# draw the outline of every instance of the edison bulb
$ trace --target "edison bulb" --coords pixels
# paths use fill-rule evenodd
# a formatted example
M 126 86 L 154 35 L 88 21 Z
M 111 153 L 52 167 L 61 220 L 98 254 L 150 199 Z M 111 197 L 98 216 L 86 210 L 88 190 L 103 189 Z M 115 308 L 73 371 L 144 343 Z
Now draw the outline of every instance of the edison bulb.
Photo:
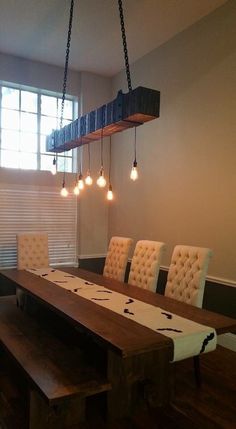
M 134 160 L 130 175 L 130 179 L 134 181 L 135 181 L 139 178 L 138 177 L 137 162 L 135 161 Z
M 89 171 L 88 170 L 87 175 L 85 179 L 85 184 L 89 186 L 91 186 L 93 182 L 93 180 L 91 176 Z
M 79 190 L 83 190 L 84 188 L 84 183 L 83 179 L 80 179 L 78 182 L 78 186 Z
M 57 171 L 56 159 L 54 157 L 52 167 L 51 166 L 51 171 L 52 175 L 56 175 Z
M 78 186 L 79 190 L 85 189 L 84 188 L 84 183 L 82 174 L 79 175 Z
M 106 186 L 106 180 L 104 176 L 104 172 L 102 168 L 100 171 L 100 175 L 98 179 L 97 180 L 97 185 L 102 188 Z
M 78 186 L 78 184 L 76 184 L 73 190 L 74 195 L 79 195 L 80 194 L 80 190 Z
M 113 201 L 114 195 L 113 194 L 112 187 L 110 184 L 109 187 L 107 194 L 107 200 L 111 201 L 112 199 Z
M 68 195 L 68 191 L 65 186 L 66 185 L 63 185 L 60 193 L 62 195 L 60 196 L 67 197 Z

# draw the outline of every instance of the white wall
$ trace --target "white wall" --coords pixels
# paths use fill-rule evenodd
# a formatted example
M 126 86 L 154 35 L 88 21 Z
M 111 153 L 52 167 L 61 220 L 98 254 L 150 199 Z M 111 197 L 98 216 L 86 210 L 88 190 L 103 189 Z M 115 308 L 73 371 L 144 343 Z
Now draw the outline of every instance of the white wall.
M 109 212 L 109 236 L 116 235 L 132 236 L 135 240 L 142 239 L 152 239 L 166 242 L 168 246 L 163 265 L 169 265 L 171 254 L 175 244 L 188 244 L 213 248 L 214 255 L 209 268 L 209 275 L 236 282 L 236 228 L 235 224 L 236 214 L 236 122 L 235 118 L 236 106 L 236 5 L 235 1 L 229 1 L 223 6 L 165 44 L 144 57 L 131 67 L 133 88 L 140 85 L 161 90 L 161 117 L 138 128 L 137 133 L 137 144 L 140 179 L 134 184 L 128 178 L 133 156 L 134 129 L 114 136 L 113 153 L 113 185 L 116 195 L 116 199 Z M 113 79 L 113 95 L 121 88 L 126 88 L 124 73 L 120 73 Z

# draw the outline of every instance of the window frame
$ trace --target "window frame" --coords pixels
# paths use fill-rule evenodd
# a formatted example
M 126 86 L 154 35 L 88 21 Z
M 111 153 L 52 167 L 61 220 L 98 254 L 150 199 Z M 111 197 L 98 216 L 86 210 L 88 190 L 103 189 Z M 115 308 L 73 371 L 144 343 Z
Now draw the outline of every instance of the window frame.
M 16 83 L 12 83 L 4 81 L 0 81 L 0 168 L 12 168 L 15 170 L 19 170 L 25 171 L 29 169 L 17 167 L 6 167 L 2 166 L 2 151 L 4 150 L 2 146 L 2 130 L 5 130 L 2 126 L 2 108 L 3 110 L 2 101 L 2 87 L 7 87 L 11 89 L 19 90 L 19 109 L 10 109 L 10 110 L 19 112 L 19 119 L 22 112 L 31 113 L 21 109 L 21 95 L 21 91 L 27 91 L 32 93 L 37 94 L 37 112 L 35 113 L 37 117 L 37 132 L 31 134 L 36 134 L 37 138 L 37 147 L 36 160 L 37 168 L 32 168 L 31 171 L 42 171 L 47 172 L 51 170 L 42 169 L 42 163 L 41 156 L 45 155 L 47 156 L 51 156 L 53 162 L 54 153 L 43 152 L 41 152 L 41 136 L 44 135 L 41 131 L 41 121 L 42 117 L 50 117 L 50 115 L 42 114 L 41 109 L 41 96 L 47 96 L 56 98 L 58 103 L 62 97 L 61 93 L 55 91 L 47 90 L 41 88 L 37 88 L 25 85 L 21 85 Z M 71 169 L 66 171 L 66 173 L 75 173 L 77 166 L 77 148 L 70 150 L 71 155 L 67 156 L 67 152 L 58 154 L 62 159 L 71 159 Z M 78 117 L 78 97 L 70 95 L 66 95 L 65 100 L 68 100 L 72 102 L 72 121 Z M 21 124 L 20 125 L 18 130 L 19 134 L 22 133 Z M 18 150 L 17 152 L 28 153 L 23 151 Z M 61 116 L 57 115 L 58 122 Z M 63 172 L 64 168 L 57 171 Z

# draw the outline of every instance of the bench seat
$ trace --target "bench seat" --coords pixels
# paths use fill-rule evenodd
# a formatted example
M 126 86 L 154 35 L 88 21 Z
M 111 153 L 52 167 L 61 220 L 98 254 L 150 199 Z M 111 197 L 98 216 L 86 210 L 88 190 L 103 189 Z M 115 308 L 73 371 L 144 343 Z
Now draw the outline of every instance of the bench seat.
M 28 381 L 31 391 L 36 391 L 36 398 L 40 397 L 39 402 L 41 402 L 42 397 L 46 403 L 48 408 L 57 406 L 69 400 L 73 401 L 77 398 L 80 400 L 98 393 L 107 391 L 111 389 L 110 383 L 94 368 L 88 365 L 85 359 L 82 351 L 78 348 L 68 346 L 45 329 L 31 317 L 20 310 L 16 305 L 16 296 L 0 297 L 0 344 L 2 348 L 11 358 L 17 365 Z M 33 400 L 35 409 L 35 394 L 33 394 Z

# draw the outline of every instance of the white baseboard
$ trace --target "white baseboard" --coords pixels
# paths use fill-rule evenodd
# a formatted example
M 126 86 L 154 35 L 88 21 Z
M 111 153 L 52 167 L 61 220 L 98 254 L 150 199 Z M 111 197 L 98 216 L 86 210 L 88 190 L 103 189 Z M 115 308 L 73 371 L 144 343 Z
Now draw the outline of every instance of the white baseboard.
M 218 344 L 235 352 L 236 352 L 236 334 L 231 333 L 227 333 L 218 336 Z
M 236 287 L 236 281 L 234 280 L 217 277 L 208 275 L 206 278 L 209 281 L 220 284 L 232 287 Z M 83 259 L 104 258 L 106 257 L 106 254 L 89 254 L 87 255 L 79 255 L 79 259 Z M 160 266 L 161 270 L 166 271 L 168 272 L 169 268 L 168 266 L 162 265 Z M 133 258 L 129 258 L 128 261 L 131 262 Z
M 212 276 L 207 274 L 206 279 L 207 280 L 211 282 L 228 286 L 232 287 L 236 287 L 236 281 L 234 280 L 223 278 Z M 164 271 L 168 271 L 170 267 L 162 265 L 161 268 Z

